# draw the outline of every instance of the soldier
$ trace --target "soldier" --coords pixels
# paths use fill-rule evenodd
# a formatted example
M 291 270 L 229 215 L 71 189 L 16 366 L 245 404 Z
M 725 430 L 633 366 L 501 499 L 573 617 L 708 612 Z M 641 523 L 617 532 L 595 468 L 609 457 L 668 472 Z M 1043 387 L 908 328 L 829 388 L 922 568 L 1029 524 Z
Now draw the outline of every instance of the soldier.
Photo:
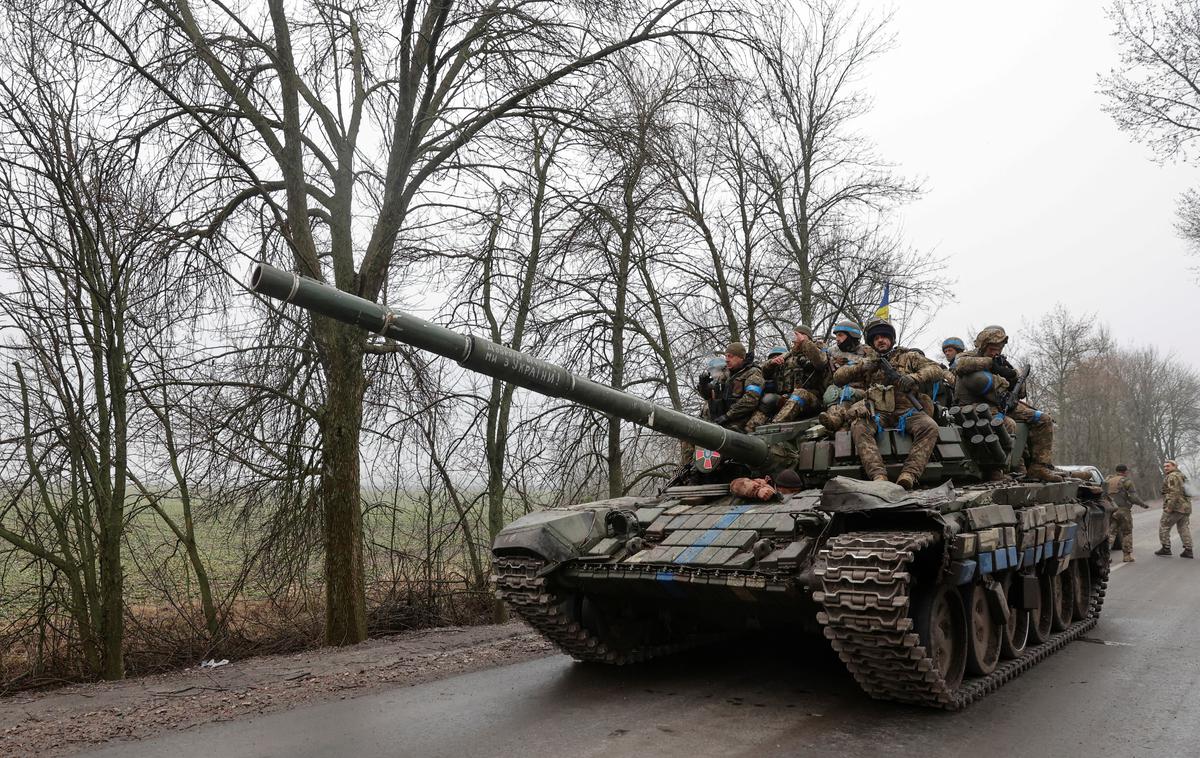
M 827 357 L 820 344 L 813 339 L 811 326 L 798 323 L 794 329 L 794 339 L 790 350 L 786 355 L 774 357 L 771 362 L 778 366 L 778 384 L 781 395 L 787 393 L 784 403 L 772 419 L 772 423 L 782 423 L 815 416 L 821 409 L 821 400 L 827 381 Z
M 1001 326 L 987 326 L 976 337 L 974 350 L 956 355 L 952 370 L 956 377 L 956 400 L 961 404 L 988 403 L 993 414 L 999 413 L 999 407 L 1003 401 L 1003 393 L 1017 381 L 1018 372 L 1002 353 L 1009 339 Z M 1016 433 L 1014 420 L 1023 422 L 1029 426 L 1028 451 L 1032 462 L 1028 469 L 1029 476 L 1046 482 L 1060 482 L 1063 478 L 1054 471 L 1052 461 L 1053 435 L 1053 418 L 1048 414 L 1020 400 L 1004 422 L 1011 435 Z M 967 381 L 966 377 L 977 374 L 974 381 Z
M 1117 508 L 1112 520 L 1114 535 L 1120 535 L 1120 545 L 1124 554 L 1123 562 L 1134 562 L 1132 534 L 1133 527 L 1132 516 L 1132 506 L 1135 504 L 1145 509 L 1149 508 L 1139 496 L 1133 481 L 1127 474 L 1127 465 L 1121 464 L 1115 467 L 1115 473 L 1105 480 L 1104 490 Z
M 787 348 L 775 347 L 768 352 L 767 360 L 759 366 L 764 378 L 762 401 L 745 425 L 745 431 L 750 432 L 767 421 L 779 408 L 780 402 L 780 393 L 786 389 L 781 383 L 788 380 L 782 376 L 784 367 L 784 358 L 788 352 Z M 777 419 L 772 423 L 779 423 Z
M 858 361 L 867 356 L 870 350 L 861 343 L 862 330 L 857 323 L 847 320 L 836 322 L 831 331 L 835 342 L 827 348 L 827 367 L 831 375 L 838 369 L 854 361 Z M 824 394 L 824 403 L 826 410 L 820 414 L 820 422 L 827 430 L 834 431 L 844 428 L 850 421 L 851 409 L 855 403 L 863 398 L 865 390 L 861 382 L 854 382 L 840 388 L 830 381 Z
M 1184 547 L 1179 557 L 1193 559 L 1190 525 L 1191 501 L 1185 489 L 1186 478 L 1172 459 L 1164 463 L 1165 478 L 1162 487 L 1162 492 L 1164 500 L 1159 529 L 1159 536 L 1162 547 L 1154 554 L 1158 556 L 1171 556 L 1170 533 L 1172 526 L 1176 527 Z
M 865 355 L 865 349 L 861 342 L 862 330 L 857 323 L 849 320 L 836 322 L 831 330 L 836 344 L 829 347 L 828 351 L 834 370 L 845 364 L 850 360 Z
M 916 393 L 922 383 L 930 382 L 940 375 L 940 367 L 915 351 L 895 346 L 896 334 L 894 327 L 885 319 L 874 319 L 867 325 L 866 338 L 875 353 L 839 368 L 832 379 L 839 386 L 847 386 L 856 381 L 866 386 L 866 398 L 856 406 L 867 411 L 852 413 L 851 432 L 861 461 L 867 476 L 876 481 L 887 481 L 887 474 L 878 449 L 876 434 L 883 429 L 894 428 L 913 437 L 913 444 L 896 483 L 910 490 L 920 478 L 937 442 L 939 434 L 936 422 L 925 413 Z M 898 375 L 890 378 L 883 361 L 888 362 Z
M 965 351 L 965 343 L 960 337 L 948 337 L 942 342 L 941 347 L 942 352 L 945 356 L 949 367 L 953 368 L 957 356 Z
M 736 431 L 743 431 L 745 422 L 749 420 L 757 408 L 764 392 L 763 387 L 765 382 L 761 370 L 755 365 L 747 361 L 747 350 L 741 342 L 730 342 L 725 353 L 725 361 L 728 374 L 721 391 L 721 413 L 711 419 L 714 423 Z

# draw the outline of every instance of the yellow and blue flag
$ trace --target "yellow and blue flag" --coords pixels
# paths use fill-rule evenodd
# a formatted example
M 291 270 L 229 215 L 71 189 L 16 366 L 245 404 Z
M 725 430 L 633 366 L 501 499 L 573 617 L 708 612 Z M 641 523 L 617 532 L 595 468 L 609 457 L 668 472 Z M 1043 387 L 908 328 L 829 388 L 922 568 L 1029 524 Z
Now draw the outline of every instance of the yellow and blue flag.
M 890 319 L 890 309 L 889 305 L 890 301 L 890 283 L 885 282 L 882 298 L 880 304 L 875 313 L 876 318 Z

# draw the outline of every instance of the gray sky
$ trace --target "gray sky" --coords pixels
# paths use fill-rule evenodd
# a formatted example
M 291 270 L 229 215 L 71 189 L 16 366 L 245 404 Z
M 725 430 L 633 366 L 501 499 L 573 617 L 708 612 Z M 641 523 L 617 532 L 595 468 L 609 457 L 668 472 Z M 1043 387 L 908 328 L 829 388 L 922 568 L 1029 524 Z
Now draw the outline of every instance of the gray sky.
M 875 99 L 875 108 L 859 127 L 904 174 L 922 179 L 929 192 L 902 211 L 903 229 L 914 245 L 943 255 L 958 299 L 943 307 L 912 345 L 929 348 L 951 333 L 972 341 L 966 327 L 999 322 L 1014 332 L 1060 302 L 1076 313 L 1095 312 L 1122 345 L 1148 340 L 1200 367 L 1200 340 L 1189 339 L 1192 325 L 1200 323 L 1200 287 L 1191 268 L 1199 264 L 1173 230 L 1176 197 L 1189 186 L 1200 186 L 1200 168 L 1155 165 L 1147 148 L 1130 140 L 1103 111 L 1097 76 L 1117 64 L 1117 51 L 1103 2 L 1010 2 L 999 5 L 938 0 L 903 0 L 895 9 L 896 48 L 878 60 L 862 83 Z

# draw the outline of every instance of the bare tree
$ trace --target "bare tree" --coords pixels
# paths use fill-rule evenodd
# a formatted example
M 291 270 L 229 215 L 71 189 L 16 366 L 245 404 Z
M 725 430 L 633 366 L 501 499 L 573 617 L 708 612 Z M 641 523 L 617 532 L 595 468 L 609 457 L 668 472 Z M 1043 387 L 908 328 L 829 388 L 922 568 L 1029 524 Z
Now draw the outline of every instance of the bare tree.
M 1200 136 L 1200 1 L 1187 0 L 1165 3 L 1116 0 L 1108 13 L 1115 26 L 1113 34 L 1120 47 L 1120 66 L 1101 78 L 1102 92 L 1108 101 L 1105 108 L 1121 128 L 1138 141 L 1148 145 L 1160 161 L 1174 160 L 1195 161 L 1194 141 Z M 1177 210 L 1177 230 L 1194 250 L 1200 250 L 1200 199 L 1195 190 L 1190 190 L 1181 197 Z
M 718 15 L 712 5 L 686 0 L 617 8 L 537 3 L 409 1 L 394 6 L 306 5 L 291 7 L 273 0 L 262 11 L 233 9 L 222 4 L 154 1 L 141 5 L 98 5 L 76 0 L 124 54 L 128 66 L 167 101 L 156 122 L 185 132 L 218 156 L 208 189 L 220 193 L 211 225 L 222 224 L 247 204 L 259 204 L 276 220 L 270 232 L 286 239 L 292 266 L 305 274 L 371 299 L 378 297 L 398 267 L 426 246 L 424 226 L 438 219 L 436 192 L 472 170 L 471 148 L 484 145 L 499 123 L 524 114 L 536 94 L 583 77 L 616 52 L 640 45 L 711 32 Z M 327 390 L 317 419 L 323 456 L 320 498 L 324 524 L 327 641 L 340 644 L 362 640 L 365 632 L 359 465 L 365 381 L 363 357 L 397 348 L 367 341 L 359 331 L 316 317 L 311 328 Z

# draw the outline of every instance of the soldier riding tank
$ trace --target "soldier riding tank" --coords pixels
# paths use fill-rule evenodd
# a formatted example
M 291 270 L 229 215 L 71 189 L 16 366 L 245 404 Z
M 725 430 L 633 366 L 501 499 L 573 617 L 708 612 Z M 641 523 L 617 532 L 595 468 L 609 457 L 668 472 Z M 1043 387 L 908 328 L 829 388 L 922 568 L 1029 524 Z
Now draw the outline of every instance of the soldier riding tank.
M 252 290 L 457 361 L 463 367 L 553 397 L 560 397 L 691 443 L 705 450 L 656 496 L 622 497 L 531 513 L 506 526 L 493 544 L 496 592 L 515 612 L 563 650 L 581 660 L 625 665 L 707 642 L 726 634 L 768 627 L 821 631 L 865 692 L 877 698 L 958 710 L 996 689 L 1096 625 L 1109 573 L 1108 514 L 1099 491 L 1076 482 L 985 481 L 985 474 L 1020 458 L 1026 434 L 1004 435 L 985 405 L 952 409 L 939 420 L 939 444 L 917 490 L 909 492 L 889 482 L 865 482 L 848 432 L 828 433 L 812 421 L 762 426 L 743 435 L 596 383 L 495 343 L 461 334 L 264 264 L 253 272 Z M 789 467 L 798 471 L 810 488 L 764 502 L 731 495 L 729 482 L 738 477 L 768 475 Z M 911 442 L 895 430 L 882 430 L 877 441 L 892 476 L 896 474 Z

